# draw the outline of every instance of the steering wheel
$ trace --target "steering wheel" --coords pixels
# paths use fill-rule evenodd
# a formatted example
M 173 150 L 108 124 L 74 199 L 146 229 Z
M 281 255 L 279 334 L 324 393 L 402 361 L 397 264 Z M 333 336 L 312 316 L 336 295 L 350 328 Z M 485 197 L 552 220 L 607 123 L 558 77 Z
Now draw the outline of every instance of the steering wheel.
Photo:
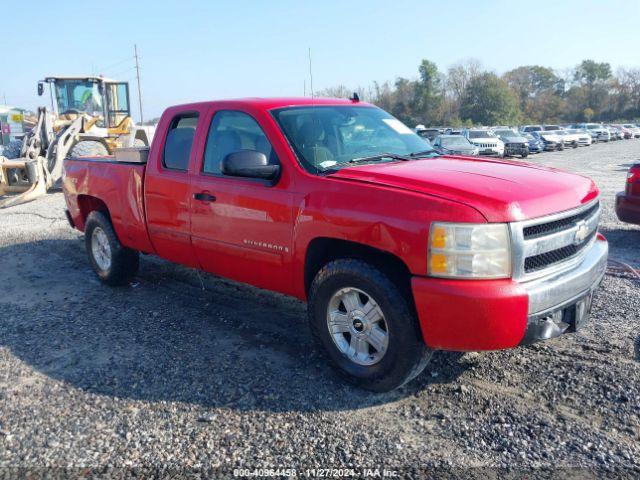
M 378 151 L 378 147 L 375 145 L 363 145 L 357 148 L 351 153 L 355 154 L 363 152 L 368 152 L 366 151 L 374 152 Z

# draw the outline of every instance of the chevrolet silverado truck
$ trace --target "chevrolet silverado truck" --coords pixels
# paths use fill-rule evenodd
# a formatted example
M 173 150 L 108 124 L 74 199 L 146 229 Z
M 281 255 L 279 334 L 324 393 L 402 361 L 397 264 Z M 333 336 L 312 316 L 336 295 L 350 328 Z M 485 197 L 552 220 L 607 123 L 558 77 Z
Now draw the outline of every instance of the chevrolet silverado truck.
M 254 99 L 204 102 L 171 107 L 163 113 L 150 149 L 117 149 L 114 157 L 67 158 L 63 185 L 70 225 L 84 233 L 89 260 L 98 277 L 108 285 L 127 284 L 139 269 L 139 253 L 156 255 L 164 259 L 306 301 L 311 334 L 341 374 L 357 386 L 385 392 L 409 381 L 422 371 L 435 350 L 466 351 L 505 349 L 555 337 L 579 329 L 589 315 L 592 294 L 604 275 L 609 245 L 598 231 L 600 209 L 598 189 L 589 178 L 525 163 L 496 159 L 438 154 L 427 141 L 383 110 L 357 100 L 315 99 Z

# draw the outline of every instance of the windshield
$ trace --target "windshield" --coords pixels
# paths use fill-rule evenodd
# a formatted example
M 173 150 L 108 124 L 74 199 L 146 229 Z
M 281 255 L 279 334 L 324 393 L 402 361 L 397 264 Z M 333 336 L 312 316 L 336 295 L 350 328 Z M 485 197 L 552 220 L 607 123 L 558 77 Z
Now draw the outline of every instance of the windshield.
M 55 90 L 58 112 L 63 113 L 75 110 L 81 112 L 85 112 L 92 116 L 103 117 L 103 106 L 102 97 L 99 91 L 97 83 L 83 80 L 56 80 L 55 85 Z
M 291 107 L 274 110 L 273 114 L 293 148 L 303 167 L 313 173 L 347 166 L 357 161 L 372 162 L 397 161 L 390 158 L 368 158 L 383 154 L 406 155 L 421 153 L 425 156 L 435 153 L 428 140 L 420 137 L 398 120 L 378 107 L 350 106 L 319 106 Z
M 442 145 L 447 146 L 470 146 L 469 141 L 465 138 L 461 136 L 452 136 L 450 137 L 442 137 L 441 141 Z
M 473 131 L 473 130 L 468 132 L 469 139 L 470 138 L 482 138 L 495 137 L 495 134 L 492 132 L 487 130 L 477 131 Z
M 493 132 L 500 136 L 506 136 L 511 137 L 516 136 L 520 136 L 519 134 L 512 130 L 498 130 Z

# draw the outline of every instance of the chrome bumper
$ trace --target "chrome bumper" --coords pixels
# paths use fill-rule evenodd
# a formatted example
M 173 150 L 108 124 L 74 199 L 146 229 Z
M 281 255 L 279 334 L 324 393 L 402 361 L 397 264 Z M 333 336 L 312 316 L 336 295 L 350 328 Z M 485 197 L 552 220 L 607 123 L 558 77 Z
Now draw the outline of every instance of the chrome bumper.
M 591 306 L 591 295 L 601 282 L 605 273 L 608 254 L 608 243 L 604 240 L 597 238 L 585 253 L 580 263 L 569 270 L 546 277 L 540 278 L 523 284 L 529 298 L 527 328 L 521 344 L 529 344 L 541 340 L 556 337 L 566 332 L 575 331 L 588 317 Z
M 523 283 L 529 298 L 528 315 L 544 315 L 546 312 L 556 310 L 564 305 L 570 304 L 574 300 L 583 296 L 600 283 L 606 269 L 608 253 L 608 243 L 604 240 L 596 239 L 583 255 L 581 262 L 568 270 Z

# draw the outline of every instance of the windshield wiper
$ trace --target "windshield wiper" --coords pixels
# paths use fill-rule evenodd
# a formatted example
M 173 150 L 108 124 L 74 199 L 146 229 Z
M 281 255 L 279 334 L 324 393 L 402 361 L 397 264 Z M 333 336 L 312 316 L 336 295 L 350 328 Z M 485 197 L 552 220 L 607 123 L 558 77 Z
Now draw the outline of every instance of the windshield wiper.
M 387 158 L 395 160 L 406 161 L 412 160 L 411 158 L 406 156 L 392 153 L 383 153 L 375 155 L 366 157 L 353 158 L 347 163 L 360 163 L 370 161 L 379 161 Z
M 432 154 L 439 155 L 439 153 L 434 149 L 430 149 L 432 150 L 426 150 L 417 152 L 413 152 L 409 154 L 408 153 L 408 157 L 414 158 L 419 157 L 423 157 Z

